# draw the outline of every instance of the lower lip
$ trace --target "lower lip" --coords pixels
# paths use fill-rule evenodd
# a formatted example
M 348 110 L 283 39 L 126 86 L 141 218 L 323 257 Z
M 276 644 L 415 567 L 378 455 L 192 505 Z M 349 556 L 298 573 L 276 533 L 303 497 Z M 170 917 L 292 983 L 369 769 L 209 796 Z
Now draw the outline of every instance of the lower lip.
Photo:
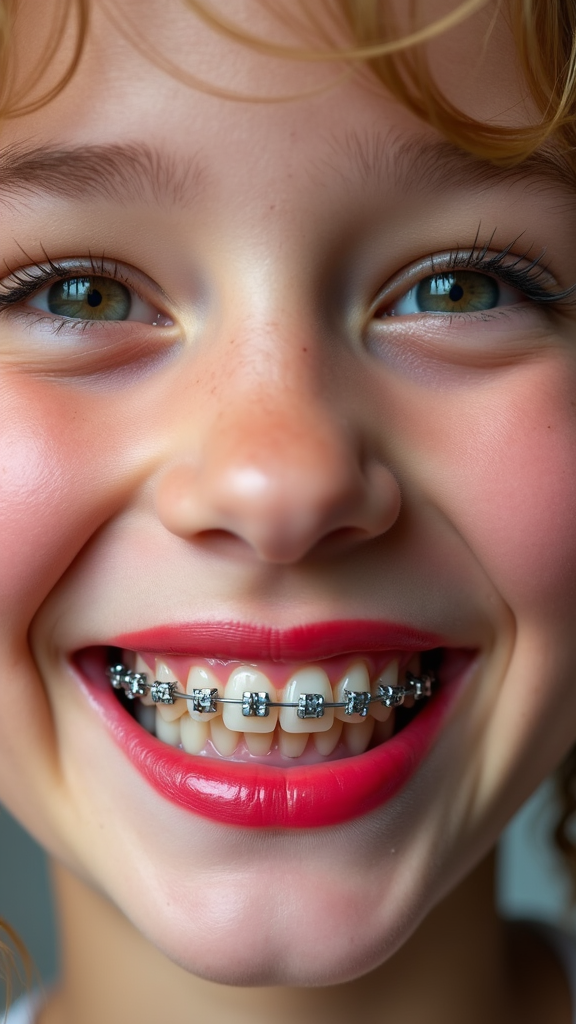
M 411 722 L 395 737 L 361 755 L 319 764 L 286 769 L 192 756 L 163 744 L 137 724 L 119 703 L 105 676 L 104 652 L 101 648 L 83 652 L 76 665 L 80 672 L 80 683 L 88 700 L 101 716 L 114 739 L 133 765 L 158 794 L 185 809 L 217 822 L 247 828 L 279 828 L 304 829 L 338 825 L 369 813 L 390 801 L 418 770 L 439 731 L 470 664 L 470 653 L 453 660 L 448 680 L 443 676 L 442 687 Z

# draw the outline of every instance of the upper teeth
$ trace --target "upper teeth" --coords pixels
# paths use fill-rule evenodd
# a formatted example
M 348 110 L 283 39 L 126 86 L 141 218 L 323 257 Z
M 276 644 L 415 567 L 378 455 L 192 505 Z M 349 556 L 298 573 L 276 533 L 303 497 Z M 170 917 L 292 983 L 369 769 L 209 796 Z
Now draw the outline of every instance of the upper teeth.
M 284 732 L 324 732 L 331 728 L 335 717 L 358 722 L 367 716 L 369 709 L 376 718 L 385 717 L 391 708 L 401 705 L 407 696 L 417 700 L 431 696 L 433 681 L 432 675 L 424 674 L 419 677 L 408 671 L 403 684 L 397 685 L 398 662 L 394 661 L 382 672 L 371 688 L 368 673 L 364 664 L 354 665 L 337 685 L 333 694 L 328 678 L 322 668 L 311 666 L 297 671 L 286 684 L 281 701 L 266 676 L 251 666 L 239 666 L 232 672 L 222 694 L 222 687 L 209 670 L 195 666 L 190 670 L 186 693 L 178 688 L 178 682 L 163 663 L 157 664 L 156 679 L 149 683 L 148 673 L 130 670 L 124 664 L 117 664 L 108 669 L 108 675 L 114 688 L 123 690 L 128 698 L 149 697 L 154 703 L 173 706 L 178 698 L 188 701 L 190 715 L 198 721 L 205 721 L 222 713 L 224 725 L 230 730 L 246 731 L 250 719 L 250 732 L 273 733 L 278 720 Z

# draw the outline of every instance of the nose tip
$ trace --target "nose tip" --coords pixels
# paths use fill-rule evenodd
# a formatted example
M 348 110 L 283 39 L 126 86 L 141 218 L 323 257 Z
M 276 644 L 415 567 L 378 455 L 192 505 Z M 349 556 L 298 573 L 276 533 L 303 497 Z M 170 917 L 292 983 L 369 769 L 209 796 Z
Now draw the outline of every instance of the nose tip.
M 275 431 L 271 425 L 260 424 L 258 430 L 242 431 L 239 425 L 230 430 L 221 430 L 217 439 L 212 432 L 209 447 L 194 462 L 184 459 L 170 466 L 161 477 L 156 488 L 156 508 L 163 526 L 179 537 L 191 539 L 225 533 L 242 541 L 263 561 L 280 564 L 296 563 L 328 541 L 340 547 L 349 547 L 371 539 L 390 529 L 400 511 L 400 491 L 396 480 L 388 468 L 376 459 L 362 462 L 351 440 L 334 424 L 320 429 Z

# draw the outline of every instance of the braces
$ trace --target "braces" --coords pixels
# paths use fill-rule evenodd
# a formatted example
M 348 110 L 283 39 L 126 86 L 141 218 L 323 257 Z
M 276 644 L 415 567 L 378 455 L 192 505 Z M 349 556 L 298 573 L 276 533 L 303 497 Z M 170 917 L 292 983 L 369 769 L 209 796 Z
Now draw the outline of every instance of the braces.
M 411 696 L 417 701 L 430 697 L 436 680 L 430 673 L 418 677 L 407 671 L 404 686 L 379 685 L 375 697 L 368 691 L 356 691 L 344 690 L 344 700 L 337 702 L 327 702 L 322 694 L 302 693 L 296 701 L 283 702 L 270 700 L 268 692 L 245 691 L 241 698 L 220 697 L 217 688 L 194 688 L 191 693 L 185 693 L 177 689 L 177 683 L 154 680 L 150 683 L 146 674 L 133 672 L 120 663 L 108 668 L 107 673 L 113 688 L 124 691 L 127 698 L 132 700 L 149 694 L 154 703 L 174 704 L 176 698 L 192 701 L 192 711 L 202 714 L 216 713 L 218 704 L 230 704 L 241 705 L 243 717 L 268 717 L 270 708 L 297 708 L 297 717 L 301 719 L 322 718 L 326 709 L 343 708 L 346 715 L 356 714 L 366 718 L 371 703 L 379 703 L 389 708 L 402 705 L 406 697 Z

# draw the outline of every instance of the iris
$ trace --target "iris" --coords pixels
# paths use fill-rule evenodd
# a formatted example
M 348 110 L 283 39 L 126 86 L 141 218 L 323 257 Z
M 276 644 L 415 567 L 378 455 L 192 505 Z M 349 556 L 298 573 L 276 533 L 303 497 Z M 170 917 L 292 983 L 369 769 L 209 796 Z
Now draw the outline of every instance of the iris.
M 120 282 L 112 279 L 92 275 L 66 279 L 54 283 L 49 289 L 47 303 L 50 312 L 61 317 L 84 320 L 127 320 L 131 309 L 131 298 L 129 290 Z
M 499 294 L 498 282 L 487 275 L 469 271 L 453 271 L 430 276 L 420 282 L 416 290 L 416 300 L 420 312 L 440 312 L 445 313 L 456 312 L 460 313 L 481 311 L 493 308 L 498 304 Z

